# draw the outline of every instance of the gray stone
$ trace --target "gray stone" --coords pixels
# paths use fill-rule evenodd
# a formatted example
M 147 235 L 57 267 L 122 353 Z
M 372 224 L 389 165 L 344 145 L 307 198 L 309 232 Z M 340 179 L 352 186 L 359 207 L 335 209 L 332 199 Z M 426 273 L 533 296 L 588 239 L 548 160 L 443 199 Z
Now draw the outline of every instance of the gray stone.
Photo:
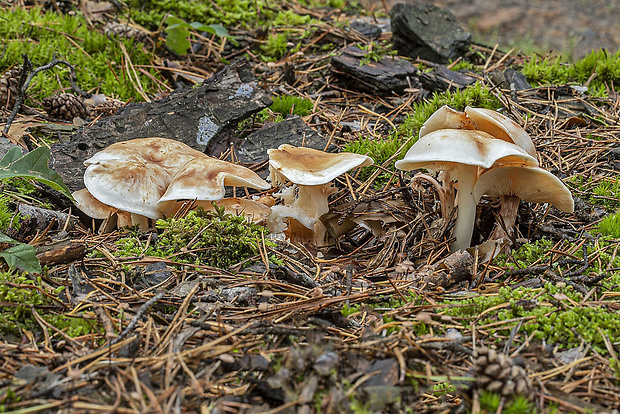
M 438 63 L 447 63 L 467 53 L 471 42 L 472 35 L 461 28 L 453 14 L 449 11 L 429 3 L 418 6 L 407 3 L 397 3 L 390 12 L 393 35 L 393 43 L 399 53 L 412 58 L 418 58 Z

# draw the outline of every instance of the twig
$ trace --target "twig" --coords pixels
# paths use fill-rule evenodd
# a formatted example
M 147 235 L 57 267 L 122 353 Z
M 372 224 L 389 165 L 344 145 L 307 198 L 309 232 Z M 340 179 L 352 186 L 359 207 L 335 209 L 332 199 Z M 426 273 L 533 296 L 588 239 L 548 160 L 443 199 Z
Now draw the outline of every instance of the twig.
M 158 301 L 164 296 L 164 292 L 160 292 L 143 304 L 138 310 L 136 314 L 132 319 L 129 324 L 121 333 L 117 338 L 110 342 L 110 346 L 115 344 L 124 339 L 127 335 L 131 333 L 135 327 L 139 319 Z
M 27 54 L 22 54 L 24 61 L 22 68 L 22 72 L 19 81 L 19 88 L 16 101 L 11 113 L 8 118 L 3 133 L 8 134 L 11 125 L 20 109 L 25 98 L 25 94 L 33 78 L 39 73 L 45 70 L 48 70 L 59 64 L 64 64 L 70 68 L 70 74 L 69 81 L 73 89 L 84 95 L 89 95 L 82 91 L 75 84 L 72 78 L 75 76 L 74 66 L 66 61 L 54 58 L 50 63 L 33 69 Z

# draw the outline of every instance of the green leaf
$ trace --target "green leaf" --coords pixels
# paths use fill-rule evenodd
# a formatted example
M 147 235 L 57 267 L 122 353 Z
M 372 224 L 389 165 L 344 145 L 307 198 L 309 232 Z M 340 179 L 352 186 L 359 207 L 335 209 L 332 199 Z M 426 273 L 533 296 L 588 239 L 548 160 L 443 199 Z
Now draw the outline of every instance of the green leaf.
M 30 245 L 21 243 L 9 237 L 2 233 L 0 233 L 0 242 L 4 243 L 15 244 L 13 247 L 0 251 L 0 257 L 4 258 L 4 259 L 11 269 L 18 267 L 27 272 L 32 273 L 41 273 L 42 269 L 38 260 L 35 247 Z
M 0 180 L 9 178 L 20 177 L 37 181 L 47 185 L 59 191 L 72 200 L 70 189 L 67 188 L 59 174 L 49 168 L 48 164 L 50 156 L 49 148 L 42 146 L 21 157 L 21 149 L 17 147 L 12 147 L 0 161 Z
M 185 55 L 191 46 L 188 37 L 190 36 L 189 25 L 183 20 L 171 15 L 167 17 L 166 22 L 167 26 L 165 30 L 167 34 L 166 39 L 166 46 L 173 52 L 179 55 Z

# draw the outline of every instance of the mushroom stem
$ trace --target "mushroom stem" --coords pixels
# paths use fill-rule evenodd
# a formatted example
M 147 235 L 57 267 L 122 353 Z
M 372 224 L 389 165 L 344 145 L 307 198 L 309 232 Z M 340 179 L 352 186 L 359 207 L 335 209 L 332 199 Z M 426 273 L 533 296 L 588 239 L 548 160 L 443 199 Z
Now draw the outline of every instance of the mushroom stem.
M 465 249 L 470 246 L 475 222 L 476 206 L 476 202 L 473 194 L 473 190 L 476 180 L 478 167 L 462 164 L 458 164 L 456 168 L 456 172 L 458 183 L 458 209 L 454 232 L 456 240 L 451 246 L 450 249 L 452 252 Z
M 500 218 L 503 222 L 503 227 L 501 222 L 496 223 L 495 228 L 490 238 L 492 240 L 498 240 L 508 236 L 514 232 L 518 210 L 521 201 L 519 197 L 512 195 L 506 195 L 501 197 L 501 205 L 499 215 Z

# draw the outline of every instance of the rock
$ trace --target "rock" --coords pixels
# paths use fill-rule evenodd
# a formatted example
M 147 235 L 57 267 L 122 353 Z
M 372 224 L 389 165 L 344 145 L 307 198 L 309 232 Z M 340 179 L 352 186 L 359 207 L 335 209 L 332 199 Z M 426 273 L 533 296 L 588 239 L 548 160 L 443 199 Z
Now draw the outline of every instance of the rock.
M 401 54 L 414 58 L 418 58 L 437 63 L 446 63 L 466 54 L 471 42 L 472 35 L 461 28 L 453 14 L 449 11 L 429 3 L 424 4 L 419 7 L 408 3 L 397 3 L 390 12 L 393 34 L 393 44 Z
M 201 151 L 205 150 L 210 143 L 219 139 L 219 135 L 242 120 L 270 105 L 271 101 L 269 93 L 256 85 L 251 66 L 247 61 L 239 60 L 231 64 L 195 88 L 177 91 L 160 100 L 150 102 L 130 104 L 119 110 L 113 115 L 103 119 L 93 126 L 80 129 L 67 143 L 60 143 L 51 147 L 52 154 L 51 167 L 60 174 L 69 188 L 74 191 L 83 188 L 84 161 L 99 151 L 115 142 L 147 137 L 161 137 L 175 139 Z
M 418 69 L 408 61 L 394 57 L 388 56 L 383 57 L 377 61 L 371 60 L 366 57 L 368 52 L 355 46 L 352 46 L 345 49 L 341 55 L 332 57 L 331 62 L 332 70 L 344 80 L 352 88 L 365 91 L 370 91 L 377 94 L 385 94 L 402 93 L 406 88 L 417 85 Z
M 363 21 L 358 20 L 350 22 L 350 27 L 369 39 L 377 39 L 382 34 L 382 30 L 379 26 Z
M 255 164 L 264 162 L 268 160 L 267 149 L 276 149 L 282 144 L 290 144 L 294 146 L 303 146 L 316 149 L 323 150 L 327 141 L 311 128 L 298 116 L 291 116 L 279 123 L 267 125 L 250 135 L 238 145 L 236 151 L 237 157 L 240 163 L 249 164 Z M 256 172 L 264 178 L 267 172 L 266 167 Z
M 437 91 L 444 91 L 448 89 L 453 90 L 460 89 L 475 83 L 476 79 L 473 77 L 461 72 L 451 70 L 443 65 L 435 65 L 431 71 L 422 73 L 420 75 L 419 80 L 423 87 L 425 89 L 432 92 Z

